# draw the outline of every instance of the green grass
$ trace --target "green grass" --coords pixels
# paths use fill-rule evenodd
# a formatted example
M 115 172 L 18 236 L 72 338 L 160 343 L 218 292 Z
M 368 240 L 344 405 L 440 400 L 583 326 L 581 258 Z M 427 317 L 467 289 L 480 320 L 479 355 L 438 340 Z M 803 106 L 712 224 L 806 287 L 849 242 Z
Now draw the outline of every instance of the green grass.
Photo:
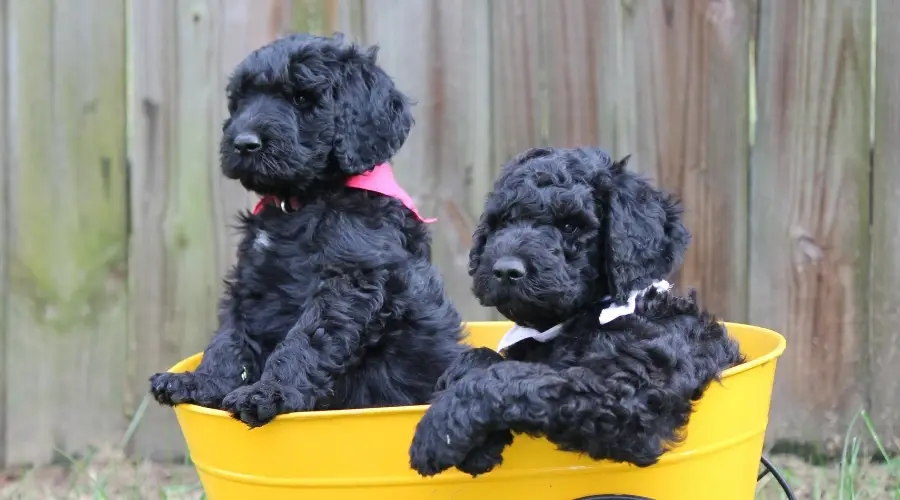
M 820 466 L 812 466 L 797 457 L 787 456 L 771 457 L 799 499 L 832 500 L 900 500 L 900 457 L 892 456 L 878 434 L 868 414 L 861 410 L 851 421 L 845 432 L 842 453 L 835 462 Z M 757 500 L 780 500 L 786 498 L 776 481 L 769 475 L 760 482 L 757 489 Z M 874 449 L 875 457 L 870 454 Z

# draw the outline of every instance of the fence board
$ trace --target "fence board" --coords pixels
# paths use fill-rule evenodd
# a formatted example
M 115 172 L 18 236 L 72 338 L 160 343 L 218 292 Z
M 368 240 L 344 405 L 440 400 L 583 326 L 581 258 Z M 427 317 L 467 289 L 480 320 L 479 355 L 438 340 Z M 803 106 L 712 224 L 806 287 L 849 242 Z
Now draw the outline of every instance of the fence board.
M 7 328 L 8 324 L 7 258 L 9 254 L 8 240 L 10 235 L 9 228 L 10 199 L 8 186 L 11 167 L 11 161 L 8 131 L 9 115 L 7 83 L 8 79 L 7 50 L 6 44 L 9 18 L 8 13 L 8 2 L 0 0 L 0 380 L 6 380 L 8 376 L 5 369 Z M 5 396 L 6 392 L 5 383 L 0 382 L 0 467 L 4 466 L 5 462 L 6 436 L 6 414 L 8 410 Z
M 548 56 L 544 60 L 548 91 L 547 121 L 549 143 L 561 147 L 600 146 L 615 154 L 621 154 L 616 149 L 616 128 L 620 79 L 618 48 L 620 2 L 597 2 L 589 0 L 542 0 L 544 43 Z
M 496 315 L 493 310 L 481 306 L 471 292 L 471 279 L 468 274 L 468 253 L 471 246 L 471 236 L 483 208 L 484 198 L 493 183 L 490 142 L 490 64 L 490 6 L 481 0 L 461 0 L 455 3 L 434 1 L 434 14 L 431 32 L 434 39 L 431 80 L 429 92 L 432 109 L 431 121 L 432 165 L 436 191 L 435 215 L 439 220 L 433 227 L 433 241 L 432 258 L 443 274 L 446 289 L 464 318 L 469 321 L 493 319 Z M 470 34 L 462 38 L 458 35 L 465 32 Z
M 7 341 L 6 414 L 7 460 L 11 463 L 48 461 L 58 452 L 84 451 L 86 446 L 118 439 L 125 427 L 122 412 L 127 294 L 127 204 L 125 142 L 126 109 L 124 4 L 113 0 L 87 0 L 80 2 L 41 0 L 11 0 L 9 7 L 9 74 L 11 113 L 12 193 L 10 259 L 10 337 Z
M 707 0 L 693 0 L 682 2 L 645 1 L 636 3 L 624 12 L 624 30 L 633 54 L 633 81 L 619 91 L 621 102 L 634 104 L 633 121 L 624 119 L 622 125 L 634 127 L 619 142 L 630 145 L 636 169 L 655 178 L 660 185 L 678 194 L 683 200 L 686 221 L 693 234 L 693 240 L 676 280 L 681 288 L 696 287 L 706 307 L 724 319 L 743 321 L 746 315 L 747 263 L 747 184 L 749 121 L 748 117 L 750 14 L 747 2 L 711 2 Z
M 820 443 L 840 440 L 849 416 L 860 408 L 865 389 L 867 313 L 866 294 L 868 249 L 869 143 L 870 3 L 849 0 L 790 2 L 761 0 L 757 59 L 759 112 L 751 174 L 750 321 L 785 333 L 789 346 L 779 370 L 770 429 L 773 436 Z
M 282 29 L 285 5 L 279 0 L 199 0 L 172 2 L 133 0 L 135 89 L 131 107 L 135 122 L 132 144 L 132 220 L 131 263 L 133 392 L 138 395 L 146 394 L 149 374 L 166 368 L 183 356 L 202 350 L 217 327 L 216 308 L 225 272 L 233 265 L 237 235 L 233 228 L 238 210 L 249 207 L 252 197 L 236 182 L 226 180 L 219 172 L 218 150 L 222 122 L 226 115 L 225 86 L 228 73 L 252 50 L 275 38 Z M 182 440 L 171 411 L 151 403 L 132 442 L 137 453 L 165 459 L 184 454 Z
M 544 35 L 540 21 L 544 10 L 541 0 L 518 0 L 514 2 L 491 2 L 491 57 L 492 79 L 491 99 L 492 125 L 492 160 L 495 177 L 504 163 L 520 152 L 532 147 L 548 144 L 547 93 L 541 50 Z
M 872 320 L 870 337 L 871 369 L 868 380 L 871 396 L 872 415 L 882 438 L 895 447 L 900 447 L 900 378 L 896 369 L 900 364 L 900 337 L 897 333 L 900 322 L 900 292 L 896 289 L 900 279 L 900 232 L 900 145 L 897 140 L 900 135 L 900 24 L 900 2 L 880 1 L 877 5 L 876 89 L 874 113 L 875 125 L 875 152 L 872 185 L 872 247 L 870 295 Z
M 363 0 L 328 0 L 336 2 L 336 17 L 337 21 L 335 30 L 341 32 L 355 40 L 360 41 L 364 40 L 365 30 Z
M 290 10 L 288 30 L 295 32 L 302 32 L 328 36 L 332 35 L 338 26 L 339 20 L 338 16 L 340 3 L 345 3 L 349 0 L 287 0 L 286 8 Z

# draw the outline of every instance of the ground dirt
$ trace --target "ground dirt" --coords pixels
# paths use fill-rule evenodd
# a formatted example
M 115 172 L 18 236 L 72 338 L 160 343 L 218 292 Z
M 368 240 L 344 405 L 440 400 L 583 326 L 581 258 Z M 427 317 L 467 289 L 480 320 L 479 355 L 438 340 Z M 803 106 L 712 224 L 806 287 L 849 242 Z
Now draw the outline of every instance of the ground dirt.
M 63 464 L 46 466 L 37 468 L 0 471 L 0 499 L 5 500 L 198 500 L 205 499 L 193 466 L 186 464 L 165 464 L 127 460 L 120 453 L 106 452 L 95 455 L 88 460 L 73 460 Z
M 162 464 L 146 462 L 135 463 L 113 453 L 108 453 L 85 461 L 74 461 L 68 464 L 48 466 L 30 470 L 12 470 L 0 472 L 0 500 L 202 500 L 204 496 L 192 466 L 184 464 Z M 776 456 L 772 459 L 794 489 L 798 500 L 900 500 L 900 481 L 896 470 L 882 464 L 862 464 L 849 470 L 846 466 L 842 475 L 840 464 L 814 466 L 793 456 Z M 780 500 L 785 498 L 773 477 L 761 480 L 757 498 L 763 500 Z M 841 496 L 842 476 L 845 487 Z

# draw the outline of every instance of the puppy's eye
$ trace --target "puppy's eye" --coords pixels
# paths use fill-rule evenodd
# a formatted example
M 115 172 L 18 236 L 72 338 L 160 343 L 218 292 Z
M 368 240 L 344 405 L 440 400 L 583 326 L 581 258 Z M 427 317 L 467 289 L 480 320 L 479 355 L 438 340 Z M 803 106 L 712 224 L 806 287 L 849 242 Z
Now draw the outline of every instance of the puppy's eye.
M 300 105 L 306 102 L 306 98 L 305 97 L 301 95 L 295 94 L 293 97 L 293 104 L 296 105 Z
M 562 231 L 567 234 L 572 234 L 576 232 L 578 228 L 577 227 L 577 226 L 571 223 L 567 223 L 562 227 Z

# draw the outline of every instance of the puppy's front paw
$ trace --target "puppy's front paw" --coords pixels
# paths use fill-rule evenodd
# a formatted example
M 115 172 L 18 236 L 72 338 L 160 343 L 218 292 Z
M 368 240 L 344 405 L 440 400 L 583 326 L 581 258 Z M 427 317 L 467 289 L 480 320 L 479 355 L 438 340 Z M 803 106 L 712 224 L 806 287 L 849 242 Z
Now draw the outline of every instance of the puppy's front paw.
M 461 463 L 457 464 L 457 468 L 461 471 L 474 477 L 489 472 L 502 463 L 502 453 L 505 448 L 513 442 L 513 435 L 511 431 L 507 430 L 501 430 L 490 433 L 483 444 L 472 449 Z
M 443 398 L 439 398 L 428 410 L 418 424 L 410 449 L 410 467 L 423 476 L 432 476 L 463 463 L 470 451 L 482 443 L 472 441 L 470 433 L 460 433 L 466 428 L 452 430 L 451 425 L 458 426 L 466 426 L 468 420 L 467 416 L 468 408 L 460 408 L 460 413 L 451 416 L 449 411 L 453 406 Z
M 227 395 L 222 402 L 223 410 L 230 412 L 234 418 L 242 421 L 252 428 L 264 425 L 280 414 L 311 410 L 314 406 L 315 401 L 294 388 L 267 381 L 261 381 L 251 385 L 238 388 Z
M 172 406 L 179 404 L 194 404 L 209 408 L 218 408 L 225 395 L 235 388 L 240 386 L 241 380 L 235 378 L 221 377 L 193 372 L 177 373 L 161 372 L 150 377 L 150 391 L 154 398 L 161 404 Z
M 416 431 L 410 449 L 410 467 L 423 476 L 432 476 L 443 472 L 461 461 L 466 456 L 455 450 L 449 433 L 443 431 L 443 427 L 437 423 L 430 413 L 427 412 L 417 426 Z
M 193 373 L 175 373 L 163 372 L 152 375 L 149 380 L 150 384 L 150 392 L 158 403 L 165 405 L 172 406 L 179 404 L 186 403 L 190 404 L 197 403 L 195 396 L 198 386 L 196 378 Z

